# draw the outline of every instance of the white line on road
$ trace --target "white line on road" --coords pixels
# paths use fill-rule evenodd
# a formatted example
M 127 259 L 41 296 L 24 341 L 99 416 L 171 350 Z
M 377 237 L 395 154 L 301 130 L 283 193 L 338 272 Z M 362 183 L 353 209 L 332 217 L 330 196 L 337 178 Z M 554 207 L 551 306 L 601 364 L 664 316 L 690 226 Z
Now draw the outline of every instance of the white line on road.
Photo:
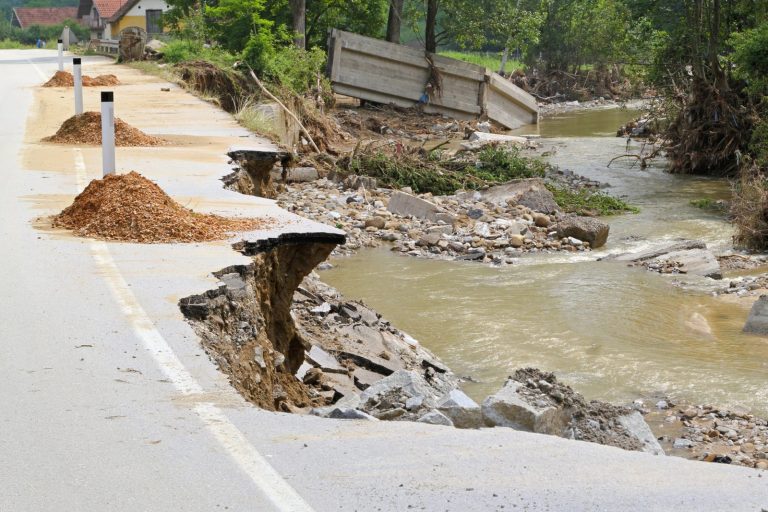
M 288 512 L 312 512 L 312 508 L 280 475 L 215 404 L 203 401 L 197 403 L 193 410 L 219 443 L 278 510 Z M 120 272 L 109 250 L 107 243 L 99 241 L 90 241 L 89 246 L 96 263 L 114 296 L 134 330 L 165 375 L 182 394 L 194 395 L 203 393 L 203 388 L 188 371 L 156 328 L 138 301 Z M 75 164 L 78 193 L 85 189 L 88 182 L 87 170 L 81 149 L 75 149 Z

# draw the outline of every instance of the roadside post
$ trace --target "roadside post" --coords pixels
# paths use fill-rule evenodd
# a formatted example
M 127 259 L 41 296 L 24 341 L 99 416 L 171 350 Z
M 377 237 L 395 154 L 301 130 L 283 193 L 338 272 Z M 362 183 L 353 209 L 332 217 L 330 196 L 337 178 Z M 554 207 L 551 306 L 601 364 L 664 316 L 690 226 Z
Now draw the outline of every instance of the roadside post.
M 111 91 L 101 91 L 101 114 L 102 136 L 102 152 L 103 174 L 104 177 L 115 172 L 115 140 L 114 117 L 114 93 Z
M 63 41 L 62 39 L 58 39 L 57 47 L 58 51 L 58 70 L 60 71 L 64 71 L 63 52 Z
M 75 106 L 75 114 L 79 115 L 83 113 L 83 102 L 82 81 L 81 58 L 73 58 L 73 70 L 74 84 Z

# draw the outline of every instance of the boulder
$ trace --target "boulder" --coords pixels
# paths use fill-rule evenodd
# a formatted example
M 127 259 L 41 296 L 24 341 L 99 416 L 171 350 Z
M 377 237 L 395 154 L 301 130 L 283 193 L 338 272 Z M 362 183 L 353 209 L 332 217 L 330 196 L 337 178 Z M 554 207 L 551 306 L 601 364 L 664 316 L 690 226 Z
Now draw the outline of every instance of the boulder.
M 319 175 L 317 169 L 313 167 L 294 167 L 283 170 L 279 168 L 273 168 L 271 172 L 272 179 L 276 181 L 283 181 L 283 176 L 285 173 L 285 177 L 284 181 L 290 183 L 297 183 L 312 182 L 319 179 Z
M 440 412 L 433 410 L 428 412 L 416 421 L 423 423 L 431 424 L 433 425 L 454 426 L 450 419 Z
M 433 203 L 415 196 L 399 191 L 395 191 L 390 198 L 387 208 L 391 213 L 403 216 L 410 216 L 435 222 L 442 220 L 451 225 L 455 222 L 455 218 Z
M 386 226 L 386 221 L 383 217 L 376 216 L 365 221 L 364 224 L 365 227 L 374 227 L 378 229 L 382 229 Z
M 768 335 L 768 296 L 762 294 L 753 305 L 750 312 L 746 323 L 743 329 L 744 332 L 752 334 L 764 335 Z
M 688 250 L 674 251 L 649 261 L 649 263 L 655 263 L 676 262 L 687 274 L 697 275 L 717 279 L 722 279 L 722 273 L 720 265 L 715 256 L 708 249 L 690 249 Z
M 536 212 L 533 216 L 533 221 L 537 227 L 548 227 L 551 223 L 550 217 L 545 214 Z
M 546 214 L 560 211 L 552 193 L 547 189 L 542 179 L 538 178 L 516 180 L 480 191 L 464 192 L 456 195 L 459 199 L 464 200 L 487 201 L 493 203 L 512 203 L 524 206 L 536 212 L 546 213 Z
M 436 398 L 433 390 L 424 378 L 418 373 L 414 371 L 403 370 L 399 370 L 373 384 L 360 394 L 361 405 L 365 406 L 367 402 L 374 402 L 385 396 L 405 396 L 406 398 L 422 397 L 424 405 L 433 408 L 436 404 Z
M 642 452 L 651 453 L 657 455 L 665 455 L 664 451 L 642 415 L 639 412 L 635 411 L 631 413 L 617 418 L 618 423 L 626 429 L 628 435 L 636 439 L 642 443 Z
M 565 429 L 571 419 L 571 412 L 561 407 L 544 403 L 540 405 L 529 403 L 518 395 L 518 389 L 523 385 L 513 380 L 509 380 L 497 393 L 486 398 L 482 405 L 482 414 L 486 425 L 491 426 L 507 427 L 519 430 L 562 436 Z
M 339 407 L 335 407 L 326 417 L 334 419 L 348 419 L 357 420 L 378 421 L 378 419 L 362 411 L 355 409 L 351 408 Z
M 483 416 L 480 406 L 459 389 L 454 389 L 438 401 L 437 409 L 452 421 L 453 425 L 459 428 L 479 428 L 484 426 Z
M 592 248 L 597 248 L 602 246 L 606 243 L 609 233 L 609 225 L 597 219 L 590 217 L 570 216 L 560 221 L 556 226 L 557 236 L 560 238 L 572 237 L 582 241 L 588 242 Z

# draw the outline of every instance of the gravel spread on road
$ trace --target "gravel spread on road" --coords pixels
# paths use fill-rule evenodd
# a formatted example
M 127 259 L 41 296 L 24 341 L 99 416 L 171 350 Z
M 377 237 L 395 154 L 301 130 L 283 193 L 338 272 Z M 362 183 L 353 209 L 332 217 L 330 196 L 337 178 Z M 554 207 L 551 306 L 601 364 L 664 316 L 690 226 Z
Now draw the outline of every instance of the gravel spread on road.
M 73 116 L 65 121 L 54 135 L 44 138 L 43 141 L 56 143 L 101 145 L 101 115 L 97 112 L 85 112 L 82 114 Z M 148 135 L 124 122 L 116 117 L 115 122 L 115 146 L 156 146 L 168 143 L 160 138 Z
M 112 174 L 100 180 L 93 180 L 80 195 L 76 197 L 72 205 L 53 218 L 53 226 L 71 229 L 76 235 L 93 238 L 144 243 L 200 242 L 224 239 L 234 232 L 267 228 L 275 222 L 272 218 L 228 218 L 216 215 L 197 213 L 180 205 L 172 199 L 156 184 L 134 171 L 123 175 Z

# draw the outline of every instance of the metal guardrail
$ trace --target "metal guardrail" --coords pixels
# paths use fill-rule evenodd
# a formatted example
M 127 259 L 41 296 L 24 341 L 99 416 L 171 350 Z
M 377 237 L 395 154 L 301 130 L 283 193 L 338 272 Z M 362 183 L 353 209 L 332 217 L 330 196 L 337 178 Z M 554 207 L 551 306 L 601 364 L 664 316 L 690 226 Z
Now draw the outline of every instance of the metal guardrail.
M 89 47 L 92 50 L 98 53 L 106 54 L 111 55 L 117 55 L 119 52 L 119 41 L 115 40 L 91 40 Z
M 510 129 L 538 122 L 538 105 L 533 97 L 504 78 L 483 67 L 434 54 L 426 55 L 423 50 L 409 47 L 334 29 L 330 34 L 329 47 L 328 72 L 335 92 L 365 100 L 408 108 L 417 104 L 424 98 L 426 86 L 435 71 L 440 77 L 441 89 L 440 94 L 434 94 L 422 108 L 426 113 L 437 113 L 460 119 L 469 119 L 484 116 Z

